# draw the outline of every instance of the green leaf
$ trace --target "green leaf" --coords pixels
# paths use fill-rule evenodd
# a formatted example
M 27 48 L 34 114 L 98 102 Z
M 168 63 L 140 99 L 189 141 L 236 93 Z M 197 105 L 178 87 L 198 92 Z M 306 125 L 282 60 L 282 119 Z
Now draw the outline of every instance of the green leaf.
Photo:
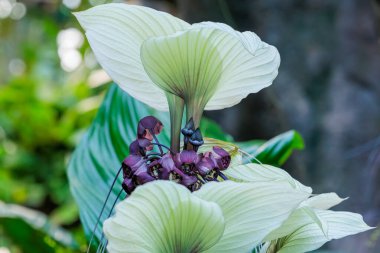
M 202 129 L 202 133 L 204 136 L 205 137 L 213 138 L 221 141 L 232 142 L 233 140 L 232 136 L 228 134 L 225 133 L 219 125 L 218 125 L 213 121 L 209 119 L 203 117 L 202 122 L 201 120 L 200 128 Z
M 134 99 L 124 92 L 116 85 L 112 85 L 109 90 L 99 110 L 96 118 L 90 128 L 81 141 L 74 153 L 68 168 L 68 175 L 71 191 L 79 207 L 80 216 L 86 235 L 89 237 L 95 224 L 113 180 L 120 166 L 122 161 L 128 154 L 128 146 L 136 137 L 136 128 L 139 120 L 143 117 L 151 114 L 161 120 L 164 126 L 164 130 L 158 137 L 161 143 L 169 145 L 169 138 L 170 124 L 168 112 L 159 112 Z M 203 135 L 208 137 L 228 140 L 232 137 L 223 133 L 218 125 L 209 120 L 200 123 L 203 130 Z M 100 226 L 96 233 L 98 240 L 101 236 L 101 227 L 103 222 L 109 214 L 113 203 L 117 195 L 121 189 L 121 176 L 113 188 L 110 198 L 108 201 L 101 219 Z
M 23 249 L 24 252 L 55 252 L 54 247 L 61 248 L 66 247 L 66 251 L 70 249 L 78 249 L 78 245 L 73 237 L 69 232 L 58 226 L 50 222 L 47 216 L 42 213 L 19 205 L 11 204 L 6 204 L 0 200 L 0 238 L 4 232 L 4 236 Z
M 284 164 L 294 150 L 300 150 L 304 148 L 304 143 L 302 138 L 300 134 L 295 130 L 291 130 L 277 136 L 273 138 L 266 142 L 258 141 L 257 140 L 245 142 L 237 143 L 238 146 L 242 149 L 245 154 L 249 156 L 250 161 L 256 163 L 259 161 L 264 164 L 269 164 L 275 166 L 280 166 Z

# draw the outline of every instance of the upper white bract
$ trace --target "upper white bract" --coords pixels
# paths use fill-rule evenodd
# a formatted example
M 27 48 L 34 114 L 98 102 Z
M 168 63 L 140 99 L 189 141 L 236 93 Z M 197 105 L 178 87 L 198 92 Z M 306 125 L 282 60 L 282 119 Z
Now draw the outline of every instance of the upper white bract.
M 137 99 L 159 110 L 168 110 L 165 93 L 171 93 L 184 99 L 187 106 L 194 106 L 200 110 L 214 110 L 232 106 L 238 103 L 249 94 L 257 92 L 263 88 L 269 86 L 277 75 L 280 62 L 279 54 L 276 48 L 261 41 L 258 36 L 251 32 L 245 32 L 241 33 L 224 24 L 207 22 L 191 25 L 169 14 L 146 7 L 115 3 L 97 6 L 85 11 L 75 14 L 85 31 L 89 42 L 100 64 L 116 83 L 124 90 Z

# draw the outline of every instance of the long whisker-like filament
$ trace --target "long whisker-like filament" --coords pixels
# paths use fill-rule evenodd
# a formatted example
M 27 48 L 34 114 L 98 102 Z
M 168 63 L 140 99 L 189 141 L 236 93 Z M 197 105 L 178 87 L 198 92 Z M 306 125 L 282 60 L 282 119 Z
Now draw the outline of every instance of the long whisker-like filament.
M 95 233 L 97 229 L 99 223 L 102 215 L 104 211 L 106 204 L 109 198 L 112 191 L 114 185 L 122 169 L 122 167 L 121 166 L 117 173 L 108 192 L 107 196 L 105 200 L 99 215 L 97 219 L 96 223 L 93 229 L 92 233 L 87 250 L 86 252 L 89 253 L 90 251 L 91 246 L 94 239 Z
M 100 243 L 98 247 L 96 252 L 98 253 L 101 252 L 103 253 L 105 250 L 108 243 L 107 239 L 103 244 L 104 239 L 105 236 L 103 232 L 100 240 Z M 123 192 L 123 189 L 121 189 L 118 194 L 115 200 L 107 217 L 108 219 L 111 216 L 115 206 L 120 197 Z
M 151 156 L 155 155 L 153 156 L 159 156 L 163 154 L 157 153 L 150 153 L 146 155 L 146 157 Z
M 153 137 L 156 143 L 160 144 L 156 136 L 153 131 L 149 130 L 150 133 Z M 163 155 L 163 150 L 161 145 L 158 145 L 161 155 Z
M 220 171 L 219 170 L 219 175 L 222 179 L 226 181 L 226 180 L 230 180 Z
M 241 149 L 239 149 L 239 153 L 240 152 L 243 154 L 256 161 L 261 167 L 266 168 L 265 164 L 264 164 L 254 156 L 245 151 Z
M 153 142 L 150 144 L 160 146 L 165 148 L 171 152 L 173 153 L 171 149 L 165 145 L 159 143 L 155 143 Z

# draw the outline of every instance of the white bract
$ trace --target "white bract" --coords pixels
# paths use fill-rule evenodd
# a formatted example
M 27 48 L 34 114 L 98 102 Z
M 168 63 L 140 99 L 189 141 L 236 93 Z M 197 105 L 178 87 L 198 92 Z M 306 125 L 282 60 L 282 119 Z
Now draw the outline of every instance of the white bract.
M 363 217 L 359 214 L 348 212 L 325 210 L 340 203 L 344 200 L 340 198 L 334 193 L 328 193 L 315 196 L 303 202 L 282 225 L 281 227 L 271 232 L 265 239 L 267 242 L 259 253 L 283 253 L 308 252 L 317 249 L 327 242 L 333 239 L 337 239 L 362 232 L 372 229 L 363 221 Z
M 273 231 L 264 238 L 265 243 L 259 253 L 298 253 L 311 251 L 317 249 L 330 240 L 336 239 L 366 231 L 372 228 L 365 223 L 362 216 L 358 214 L 349 212 L 338 212 L 326 210 L 346 200 L 341 198 L 335 193 L 327 193 L 314 196 L 302 202 L 299 206 L 282 225 L 281 227 Z M 256 183 L 267 180 L 279 183 L 287 182 L 295 187 L 311 193 L 311 188 L 307 188 L 299 182 L 291 177 L 288 173 L 281 169 L 269 165 L 253 164 L 234 166 L 225 172 L 228 177 L 235 181 Z
M 118 204 L 115 216 L 105 221 L 104 226 L 104 231 L 109 241 L 107 249 L 111 252 L 190 252 L 249 252 L 256 245 L 260 243 L 267 234 L 281 225 L 298 205 L 309 196 L 308 192 L 299 191 L 288 184 L 275 184 L 268 182 L 253 184 L 230 182 L 210 183 L 205 185 L 198 191 L 192 193 L 185 187 L 169 181 L 156 181 L 137 188 L 130 197 Z
M 261 247 L 261 253 L 291 253 L 307 252 L 318 248 L 328 241 L 372 229 L 364 223 L 361 215 L 347 212 L 336 212 L 329 210 L 324 210 L 344 201 L 334 193 L 324 194 L 309 198 L 312 189 L 303 185 L 281 169 L 269 165 L 249 164 L 233 167 L 225 172 L 235 181 L 228 181 L 216 183 L 208 183 L 199 190 L 193 193 L 181 185 L 168 181 L 158 181 L 138 187 L 129 198 L 121 202 L 116 209 L 116 215 L 104 222 L 104 231 L 109 241 L 108 250 L 113 252 L 250 252 L 256 247 Z
M 97 6 L 85 11 L 75 14 L 85 31 L 89 42 L 100 64 L 120 87 L 135 98 L 159 110 L 168 110 L 168 104 L 165 97 L 174 95 L 183 99 L 187 109 L 188 117 L 193 116 L 196 123 L 204 108 L 208 110 L 214 110 L 232 106 L 238 103 L 249 94 L 257 92 L 263 88 L 269 86 L 277 75 L 280 62 L 280 57 L 276 48 L 261 41 L 258 36 L 251 32 L 241 33 L 224 24 L 206 22 L 192 25 L 169 14 L 151 9 L 146 7 L 115 3 Z

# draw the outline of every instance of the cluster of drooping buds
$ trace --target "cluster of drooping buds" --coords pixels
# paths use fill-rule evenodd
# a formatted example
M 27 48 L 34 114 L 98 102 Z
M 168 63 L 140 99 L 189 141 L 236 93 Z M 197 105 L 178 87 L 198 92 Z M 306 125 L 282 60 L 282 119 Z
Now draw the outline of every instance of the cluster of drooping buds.
M 182 151 L 178 153 L 173 153 L 170 148 L 160 143 L 156 136 L 161 132 L 163 125 L 159 120 L 152 116 L 148 116 L 140 120 L 137 130 L 137 139 L 131 143 L 129 148 L 130 154 L 125 159 L 122 164 L 123 172 L 123 189 L 129 194 L 139 185 L 155 180 L 169 180 L 177 182 L 187 187 L 192 191 L 198 190 L 202 185 L 209 181 L 227 180 L 222 171 L 228 168 L 231 160 L 230 154 L 225 150 L 215 145 L 212 150 L 202 153 L 197 153 L 198 149 L 204 142 L 200 129 L 194 129 L 194 124 L 191 118 L 181 131 L 184 136 L 184 147 Z M 159 152 L 153 152 L 154 145 L 158 147 Z M 169 152 L 163 152 L 164 148 Z

